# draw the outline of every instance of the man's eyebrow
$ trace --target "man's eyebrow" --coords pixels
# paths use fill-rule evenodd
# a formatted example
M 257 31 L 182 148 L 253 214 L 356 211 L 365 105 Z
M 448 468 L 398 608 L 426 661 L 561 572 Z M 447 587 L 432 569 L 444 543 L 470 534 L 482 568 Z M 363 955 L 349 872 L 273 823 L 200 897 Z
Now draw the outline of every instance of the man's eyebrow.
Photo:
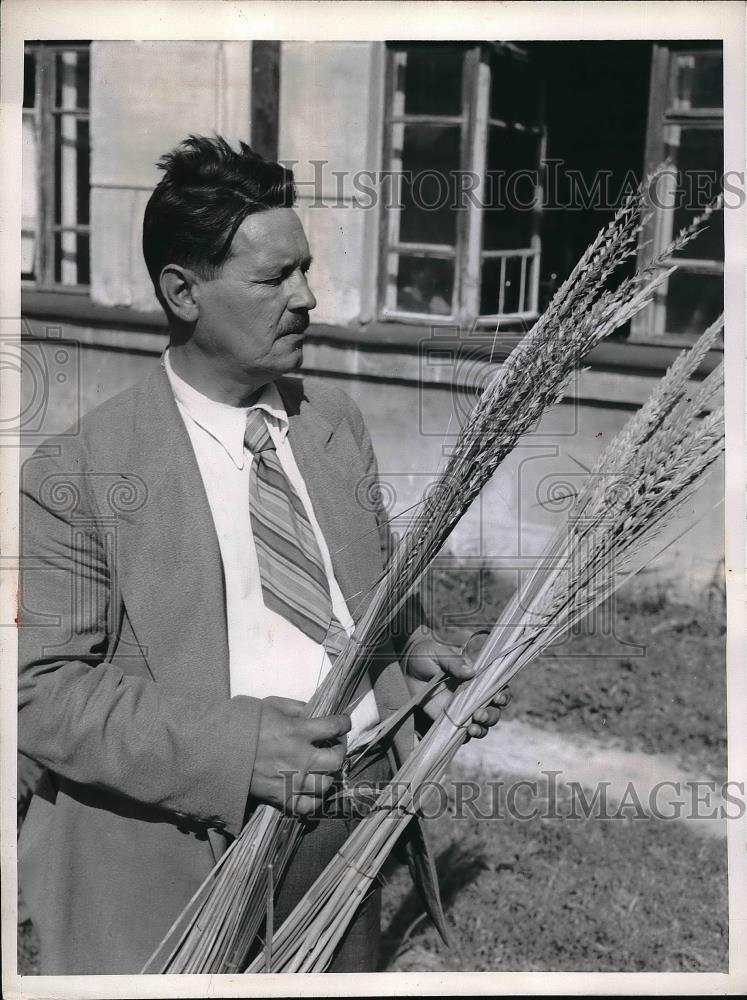
M 305 270 L 309 269 L 313 261 L 313 257 L 310 253 L 306 255 L 295 257 L 290 257 L 274 262 L 265 262 L 262 266 L 262 271 L 266 270 L 269 273 L 289 273 L 296 268 L 300 267 Z
M 299 266 L 309 268 L 313 260 L 312 254 L 308 254 L 291 257 L 291 256 L 281 260 L 278 266 L 284 270 L 291 269 Z
M 312 255 L 310 254 L 303 255 L 288 261 L 283 268 L 283 271 L 287 271 L 289 273 L 297 267 L 299 267 L 306 272 L 310 267 L 313 261 Z

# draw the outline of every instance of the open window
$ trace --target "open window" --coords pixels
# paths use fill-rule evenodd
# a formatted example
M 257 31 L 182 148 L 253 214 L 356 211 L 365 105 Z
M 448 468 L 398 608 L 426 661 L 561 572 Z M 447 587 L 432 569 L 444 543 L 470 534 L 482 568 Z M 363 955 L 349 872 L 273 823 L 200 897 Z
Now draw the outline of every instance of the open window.
M 388 44 L 387 104 L 385 121 L 384 166 L 393 180 L 383 215 L 380 293 L 380 315 L 388 320 L 492 326 L 500 321 L 522 323 L 537 317 L 540 251 L 539 223 L 542 200 L 540 172 L 545 143 L 540 86 L 526 50 L 509 43 L 464 44 L 405 43 Z
M 649 172 L 667 158 L 673 164 L 658 186 L 652 217 L 644 234 L 637 264 L 642 267 L 721 192 L 723 172 L 723 57 L 720 43 L 662 43 L 654 45 L 645 163 Z M 723 211 L 713 214 L 706 229 L 677 256 L 678 271 L 660 288 L 653 303 L 632 322 L 631 339 L 644 340 L 665 338 L 670 342 L 689 339 L 703 331 L 723 310 L 724 239 L 723 234 Z
M 27 43 L 25 50 L 22 125 L 22 275 L 24 282 L 41 289 L 84 290 L 90 285 L 90 147 L 89 121 L 90 56 L 88 43 L 39 43 Z

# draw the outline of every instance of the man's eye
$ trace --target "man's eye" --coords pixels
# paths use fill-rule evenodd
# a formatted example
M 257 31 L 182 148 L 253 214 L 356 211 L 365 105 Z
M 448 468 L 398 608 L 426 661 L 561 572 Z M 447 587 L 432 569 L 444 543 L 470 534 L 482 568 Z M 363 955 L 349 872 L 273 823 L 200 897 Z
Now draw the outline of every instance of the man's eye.
M 293 274 L 296 269 L 295 267 L 286 269 L 278 275 L 269 279 L 265 279 L 265 284 L 278 286 Z M 302 274 L 306 275 L 309 271 L 311 264 L 300 267 Z

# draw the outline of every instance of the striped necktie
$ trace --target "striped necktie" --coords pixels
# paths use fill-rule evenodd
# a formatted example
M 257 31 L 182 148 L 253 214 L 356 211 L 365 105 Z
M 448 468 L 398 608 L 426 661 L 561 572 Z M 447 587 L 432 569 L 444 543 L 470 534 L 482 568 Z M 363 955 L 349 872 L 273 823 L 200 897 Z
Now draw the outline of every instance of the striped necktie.
M 282 468 L 262 412 L 255 409 L 249 412 L 244 439 L 245 445 L 253 455 L 249 486 L 249 505 L 264 602 L 266 606 L 286 619 L 315 641 L 324 645 L 330 657 L 338 654 L 348 636 L 334 616 L 327 577 L 319 547 L 303 503 Z

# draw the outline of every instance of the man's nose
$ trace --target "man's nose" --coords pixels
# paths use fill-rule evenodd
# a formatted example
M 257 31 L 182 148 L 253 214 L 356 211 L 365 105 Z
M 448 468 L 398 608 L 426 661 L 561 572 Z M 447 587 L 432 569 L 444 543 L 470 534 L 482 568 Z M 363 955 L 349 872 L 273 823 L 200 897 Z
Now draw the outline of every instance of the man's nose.
M 317 302 L 306 277 L 303 273 L 299 273 L 295 282 L 291 296 L 287 307 L 292 310 L 300 310 L 311 311 L 316 307 Z

